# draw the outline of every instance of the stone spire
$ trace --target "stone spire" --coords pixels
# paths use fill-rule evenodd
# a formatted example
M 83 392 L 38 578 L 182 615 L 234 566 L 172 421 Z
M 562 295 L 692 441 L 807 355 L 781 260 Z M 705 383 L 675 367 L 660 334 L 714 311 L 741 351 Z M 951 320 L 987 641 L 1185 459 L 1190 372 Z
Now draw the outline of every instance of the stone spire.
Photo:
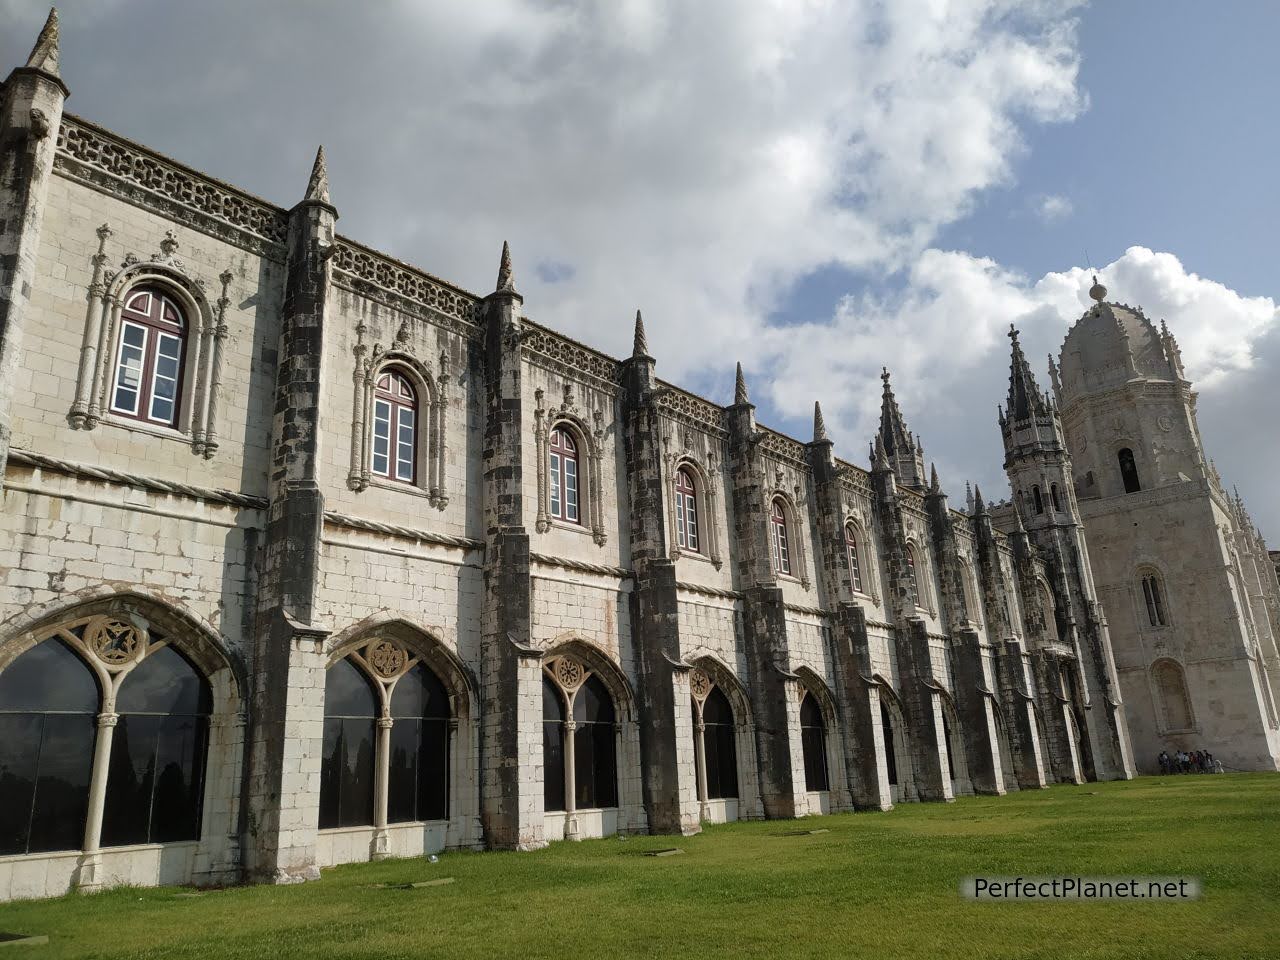
M 1009 332 L 1012 348 L 1011 367 L 1007 405 L 1007 417 L 1014 421 L 1026 420 L 1032 417 L 1044 417 L 1047 413 L 1045 402 L 1021 348 L 1017 329 L 1011 323 Z
M 641 312 L 638 308 L 635 317 L 635 322 L 633 344 L 633 357 L 649 357 L 649 350 L 646 333 Z
M 973 514 L 977 516 L 987 515 L 987 507 L 982 495 L 979 486 L 975 485 L 974 490 L 974 501 Z
M 814 416 L 813 443 L 829 443 L 830 441 L 819 401 L 815 401 L 814 410 Z
M 930 477 L 929 492 L 933 494 L 937 494 L 941 492 L 939 479 L 935 463 L 930 463 Z
M 331 204 L 327 173 L 327 165 L 323 145 L 319 145 L 309 180 L 304 200 L 309 201 L 317 201 L 327 204 Z
M 27 68 L 39 70 L 52 76 L 59 77 L 59 23 L 56 8 L 52 8 L 26 63 Z
M 508 242 L 504 240 L 502 250 L 495 292 L 515 292 L 512 260 Z
M 883 382 L 881 419 L 877 442 L 881 444 L 885 454 L 900 483 L 918 490 L 925 489 L 923 447 L 907 428 L 893 392 L 888 369 L 883 367 L 881 377 Z
M 745 405 L 750 403 L 749 396 L 743 372 L 742 363 L 738 361 L 736 369 L 735 394 L 734 405 Z
M 966 481 L 966 488 L 965 492 L 966 500 L 966 510 L 971 516 L 974 512 L 975 504 L 973 488 L 970 482 Z
M 873 472 L 892 471 L 881 437 L 877 434 L 872 451 L 872 458 Z
M 1180 349 L 1175 338 L 1164 320 L 1161 320 L 1160 331 L 1160 339 L 1171 370 L 1178 379 L 1185 379 L 1185 374 Z

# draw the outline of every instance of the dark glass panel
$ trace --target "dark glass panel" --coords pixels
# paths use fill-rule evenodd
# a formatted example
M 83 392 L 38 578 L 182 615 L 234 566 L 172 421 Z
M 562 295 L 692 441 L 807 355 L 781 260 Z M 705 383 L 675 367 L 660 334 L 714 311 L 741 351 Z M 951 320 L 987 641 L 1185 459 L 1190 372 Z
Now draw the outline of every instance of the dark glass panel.
M 0 717 L 0 733 L 7 741 L 2 753 L 16 752 L 21 759 L 9 770 L 0 775 L 0 822 L 4 823 L 3 845 L 6 853 L 38 852 L 81 849 L 88 806 L 88 796 L 96 729 L 95 716 L 82 714 L 29 714 Z M 10 811 L 8 797 L 11 791 L 17 804 Z M 25 738 L 12 743 L 7 742 L 10 735 Z
M 200 835 L 208 723 L 207 717 L 187 716 L 165 717 L 158 736 L 156 759 L 156 776 L 151 809 L 150 842 L 159 843 L 199 839 Z
M 734 728 L 731 724 L 717 723 L 707 723 L 704 733 L 704 745 L 707 769 L 707 795 L 709 799 L 733 798 L 738 796 L 736 760 L 736 740 Z
M 549 722 L 563 722 L 565 718 L 564 699 L 558 688 L 544 674 L 542 683 L 543 695 L 543 720 Z
M 318 825 L 321 830 L 339 826 L 339 803 L 341 776 L 345 746 L 343 738 L 343 720 L 334 718 L 325 718 L 324 724 L 320 794 L 319 820 Z
M 881 700 L 880 705 L 883 738 L 884 740 L 889 781 L 891 785 L 897 785 L 898 781 L 893 727 L 890 714 L 883 700 Z
M 446 718 L 450 716 L 449 700 L 445 687 L 436 674 L 420 662 L 398 680 L 393 691 L 390 706 L 390 713 L 393 718 L 411 718 L 418 719 L 426 717 Z
M 418 799 L 417 820 L 447 819 L 448 815 L 449 773 L 449 732 L 447 720 L 433 718 L 421 721 L 421 738 L 418 759 Z
M 27 851 L 28 834 L 35 796 L 39 754 L 44 718 L 41 714 L 1 714 L 0 719 L 0 855 L 22 854 Z
M 354 718 L 342 720 L 345 745 L 339 792 L 339 814 L 341 826 L 354 826 L 373 825 L 375 725 L 371 719 Z
M 713 687 L 703 706 L 703 718 L 706 723 L 734 724 L 733 711 L 728 699 L 719 687 Z
M 574 699 L 573 716 L 579 722 L 586 722 L 614 724 L 615 714 L 612 698 L 604 684 L 597 676 L 592 674 L 578 691 Z
M 60 640 L 51 638 L 36 645 L 19 656 L 0 673 L 0 712 L 60 712 L 97 714 L 100 704 L 99 689 L 94 673 L 73 650 Z
M 378 701 L 372 686 L 360 669 L 349 660 L 344 658 L 331 666 L 327 671 L 325 693 L 325 717 L 343 717 L 374 718 L 377 714 Z
M 124 714 L 165 714 L 202 715 L 209 713 L 211 700 L 208 684 L 192 664 L 172 646 L 165 646 L 147 655 L 123 680 L 117 702 L 117 712 Z
M 820 711 L 813 696 L 806 694 L 801 704 L 802 747 L 805 770 L 806 790 L 811 791 L 824 791 L 829 789 L 827 765 L 825 727 Z
M 565 789 L 564 724 L 558 721 L 544 721 L 543 730 L 544 810 L 549 811 L 564 811 L 566 806 Z
M 165 718 L 145 715 L 120 716 L 113 735 L 102 829 L 102 846 L 138 844 L 147 842 L 156 759 L 156 745 Z
M 397 823 L 417 820 L 418 796 L 418 762 L 422 720 L 397 719 L 390 730 L 390 752 L 388 790 L 388 822 Z
M 578 724 L 574 742 L 575 766 L 576 804 L 579 809 L 613 807 L 617 805 L 615 745 L 616 735 L 613 724 L 588 722 Z
M 816 702 L 815 698 L 811 695 L 806 694 L 802 699 L 800 715 L 801 725 L 806 727 L 811 726 L 823 726 L 823 721 L 821 711 Z
M 953 757 L 953 743 L 950 725 L 944 710 L 943 719 L 944 738 L 946 747 L 949 779 L 954 780 L 956 776 Z

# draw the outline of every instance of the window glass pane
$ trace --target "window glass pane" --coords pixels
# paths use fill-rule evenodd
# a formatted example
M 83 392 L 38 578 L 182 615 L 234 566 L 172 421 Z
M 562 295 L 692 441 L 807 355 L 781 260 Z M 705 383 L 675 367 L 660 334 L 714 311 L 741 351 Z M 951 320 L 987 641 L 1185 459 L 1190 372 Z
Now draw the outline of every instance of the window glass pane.
M 341 826 L 354 826 L 371 825 L 373 820 L 374 758 L 375 726 L 373 720 L 353 719 L 342 719 L 344 745 L 345 749 L 340 773 L 339 796 L 339 817 Z
M 107 846 L 137 844 L 147 842 L 155 768 L 157 744 L 163 720 L 162 716 L 126 715 L 119 718 L 113 735 L 102 829 L 102 845 Z
M 0 714 L 0 856 L 27 853 L 28 834 L 35 795 L 39 756 L 44 717 L 38 714 Z
M 88 805 L 88 792 L 96 730 L 94 715 L 59 714 L 0 714 L 0 854 L 81 849 Z
M 593 674 L 579 690 L 574 698 L 573 717 L 580 722 L 601 722 L 610 724 L 614 723 L 615 717 L 613 702 L 608 690 L 598 676 Z
M 562 722 L 543 722 L 543 730 L 544 810 L 553 812 L 565 810 L 566 804 L 565 793 L 564 726 Z
M 687 531 L 688 547 L 692 550 L 698 550 L 698 537 L 695 496 L 687 493 L 684 498 L 685 502 L 685 514 Z
M 97 682 L 91 670 L 73 650 L 59 639 L 51 638 L 29 648 L 0 673 L 0 712 L 71 712 L 97 714 L 100 702 Z
M 405 717 L 418 719 L 426 717 L 448 718 L 450 714 L 448 695 L 443 684 L 436 675 L 422 663 L 418 663 L 399 679 L 394 687 L 390 705 L 390 715 L 395 718 Z
M 709 799 L 733 798 L 738 796 L 736 769 L 736 745 L 733 725 L 721 723 L 707 723 L 704 734 L 704 747 L 706 755 L 707 775 L 707 795 Z
M 412 409 L 400 408 L 398 412 L 397 479 L 411 480 L 413 476 L 414 442 L 415 436 L 415 415 Z
M 683 547 L 687 545 L 685 530 L 684 507 L 684 496 L 678 493 L 675 498 L 677 535 L 679 546 Z
M 158 334 L 156 356 L 152 382 L 150 418 L 168 423 L 173 420 L 175 412 L 181 343 L 179 338 L 169 334 Z
M 882 698 L 880 706 L 882 733 L 886 755 L 886 763 L 888 770 L 888 777 L 890 784 L 896 786 L 898 782 L 894 736 L 891 718 L 885 703 Z
M 561 517 L 560 489 L 561 485 L 560 462 L 560 456 L 552 452 L 550 456 L 550 508 L 551 516 Z
M 374 424 L 372 454 L 372 468 L 373 472 L 384 476 L 389 474 L 391 405 L 385 401 L 377 400 L 374 406 Z
M 329 668 L 326 675 L 325 700 L 325 717 L 356 717 L 373 719 L 377 714 L 377 699 L 371 684 L 360 670 L 349 659 L 343 658 Z
M 577 463 L 574 459 L 566 457 L 563 462 L 564 468 L 564 493 L 565 519 L 574 521 L 578 520 L 577 472 L 576 474 Z
M 337 718 L 325 718 L 324 729 L 320 791 L 319 820 L 318 825 L 321 830 L 339 826 L 339 798 L 345 746 L 342 734 L 342 720 Z
M 137 413 L 147 331 L 144 327 L 126 322 L 123 326 L 119 352 L 117 357 L 116 384 L 113 400 L 113 407 L 118 410 L 130 413 Z
M 422 720 L 401 718 L 395 721 L 390 732 L 390 754 L 388 788 L 388 822 L 404 822 L 417 820 L 417 791 L 418 783 L 417 768 Z
M 576 802 L 578 809 L 616 806 L 615 730 L 611 723 L 578 723 L 574 746 Z
M 150 654 L 126 676 L 122 684 L 117 702 L 117 711 L 122 714 L 131 713 L 164 714 L 208 714 L 211 702 L 207 683 L 190 662 L 171 646 L 166 646 Z
M 447 719 L 432 718 L 421 721 L 421 736 L 418 759 L 418 803 L 417 818 L 421 820 L 435 820 L 448 818 L 449 766 L 449 732 Z
M 208 724 L 208 717 L 186 716 L 172 716 L 163 719 L 157 745 L 156 772 L 149 837 L 150 842 L 157 843 L 199 839 L 200 834 Z

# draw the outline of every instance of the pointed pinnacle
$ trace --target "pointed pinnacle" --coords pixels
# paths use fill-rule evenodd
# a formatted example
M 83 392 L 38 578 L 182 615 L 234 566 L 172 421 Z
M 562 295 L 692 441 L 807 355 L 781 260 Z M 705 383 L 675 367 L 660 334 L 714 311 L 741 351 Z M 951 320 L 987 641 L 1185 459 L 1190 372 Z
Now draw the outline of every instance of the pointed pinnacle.
M 738 361 L 736 369 L 735 394 L 735 405 L 744 405 L 750 402 L 746 384 L 741 363 Z
M 323 145 L 319 145 L 304 199 L 310 201 L 319 201 L 327 204 L 331 202 L 330 198 L 327 171 L 327 165 Z
M 813 442 L 817 443 L 822 442 L 830 442 L 819 401 L 815 401 L 814 410 L 814 419 Z
M 974 516 L 985 515 L 988 511 L 979 486 L 974 485 Z
M 496 292 L 515 292 L 512 260 L 508 243 L 504 239 L 496 287 Z
M 646 333 L 642 317 L 641 311 L 637 309 L 635 318 L 635 322 L 633 346 L 633 357 L 649 357 L 649 351 Z
M 931 463 L 930 468 L 930 492 L 935 494 L 940 493 L 940 484 L 938 474 L 936 468 L 936 464 Z
M 889 470 L 890 466 L 883 442 L 879 434 L 877 434 L 875 441 L 873 457 L 873 469 L 877 471 Z
M 51 8 L 46 22 L 40 33 L 28 59 L 26 67 L 40 70 L 55 77 L 59 77 L 59 23 L 56 8 Z

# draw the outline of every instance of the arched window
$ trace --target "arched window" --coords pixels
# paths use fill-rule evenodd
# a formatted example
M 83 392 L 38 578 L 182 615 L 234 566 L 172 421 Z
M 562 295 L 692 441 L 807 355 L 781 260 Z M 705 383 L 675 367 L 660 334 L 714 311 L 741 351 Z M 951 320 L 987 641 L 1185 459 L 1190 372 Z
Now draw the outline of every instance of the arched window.
M 101 840 L 104 846 L 191 840 L 199 837 L 211 696 L 207 683 L 194 666 L 171 646 L 165 646 L 148 656 L 123 679 L 117 701 L 118 718 L 112 744 Z
M 676 473 L 675 495 L 677 538 L 679 546 L 692 552 L 699 552 L 699 535 L 696 498 L 696 489 L 693 477 L 687 468 L 681 468 Z
M 375 742 L 375 721 L 380 712 L 377 693 L 362 671 L 347 657 L 330 666 L 326 676 L 319 821 L 319 828 L 372 825 L 374 814 Z
M 1056 606 L 1052 592 L 1045 581 L 1039 579 L 1038 587 L 1042 615 L 1045 623 L 1045 636 L 1047 641 L 1057 643 L 1059 639 L 1056 617 Z
M 775 569 L 778 573 L 790 575 L 791 571 L 791 564 L 786 513 L 781 499 L 776 498 L 772 501 L 770 522 L 773 558 Z
M 1044 505 L 1041 490 L 1037 484 L 1032 487 L 1032 494 L 1034 510 L 1037 515 L 1044 514 Z
M 0 672 L 0 855 L 200 839 L 211 695 L 206 677 L 157 631 L 99 614 L 58 628 Z M 106 775 L 101 791 L 90 791 L 95 769 Z M 119 687 L 115 700 L 103 695 L 107 677 Z
M 801 736 L 805 775 L 805 789 L 811 792 L 829 790 L 829 784 L 826 748 L 826 730 L 824 718 L 814 695 L 806 691 L 800 705 Z
M 855 592 L 862 593 L 863 589 L 857 531 L 853 523 L 847 523 L 845 529 L 845 542 L 850 571 L 852 588 Z
M 616 807 L 618 802 L 616 756 L 617 721 L 613 699 L 603 681 L 578 661 L 569 657 L 559 657 L 549 662 L 544 672 L 543 695 L 544 741 L 544 810 L 572 813 L 578 810 Z M 572 719 L 566 722 L 566 711 Z
M 1052 504 L 1053 510 L 1057 512 L 1062 512 L 1063 508 L 1061 504 L 1058 487 L 1056 483 L 1050 485 L 1050 497 Z
M 1147 617 L 1150 627 L 1162 627 L 1167 625 L 1164 598 L 1161 581 L 1158 575 L 1151 573 L 1141 576 L 1141 582 Z
M 916 550 L 914 545 L 908 544 L 906 554 L 906 560 L 908 565 L 910 597 L 913 607 L 920 608 L 921 598 Z
M 573 523 L 581 523 L 579 507 L 579 467 L 577 442 L 569 430 L 559 427 L 551 431 L 549 443 L 550 515 L 555 518 Z
M 1137 492 L 1141 490 L 1141 486 L 1133 452 L 1127 447 L 1119 450 L 1117 456 L 1124 487 L 1126 493 Z
M 1173 661 L 1165 659 L 1157 662 L 1152 669 L 1153 677 L 1157 690 L 1165 732 L 1173 732 L 1189 730 L 1194 727 L 1193 713 L 1183 671 L 1180 665 Z
M 320 829 L 448 819 L 451 700 L 443 682 L 423 661 L 414 659 L 408 651 L 387 639 L 377 638 L 364 648 L 333 663 L 326 676 L 319 825 Z M 378 770 L 384 771 L 385 794 L 378 792 Z
M 47 639 L 21 654 L 0 675 L 0 855 L 81 849 L 84 838 L 100 691 L 93 673 L 81 658 L 59 639 Z
M 449 725 L 451 713 L 448 694 L 439 678 L 422 663 L 418 663 L 396 681 L 390 700 L 391 729 L 387 819 L 390 823 L 447 819 L 449 784 Z
M 371 471 L 380 476 L 401 482 L 414 483 L 417 478 L 417 465 L 419 410 L 417 393 L 407 375 L 394 368 L 382 371 L 375 383 L 373 408 L 374 412 L 371 451 Z
M 699 800 L 738 798 L 736 746 L 736 731 L 732 706 L 723 691 L 699 669 L 691 677 L 692 704 L 695 723 L 695 760 Z
M 882 728 L 882 734 L 886 755 L 886 762 L 890 786 L 898 786 L 897 762 L 894 738 L 894 732 L 890 713 L 882 693 L 880 701 L 880 709 Z
M 115 355 L 110 407 L 113 413 L 168 426 L 176 425 L 179 410 L 187 329 L 183 313 L 175 303 L 157 288 L 134 289 L 127 295 L 121 316 L 120 333 Z

